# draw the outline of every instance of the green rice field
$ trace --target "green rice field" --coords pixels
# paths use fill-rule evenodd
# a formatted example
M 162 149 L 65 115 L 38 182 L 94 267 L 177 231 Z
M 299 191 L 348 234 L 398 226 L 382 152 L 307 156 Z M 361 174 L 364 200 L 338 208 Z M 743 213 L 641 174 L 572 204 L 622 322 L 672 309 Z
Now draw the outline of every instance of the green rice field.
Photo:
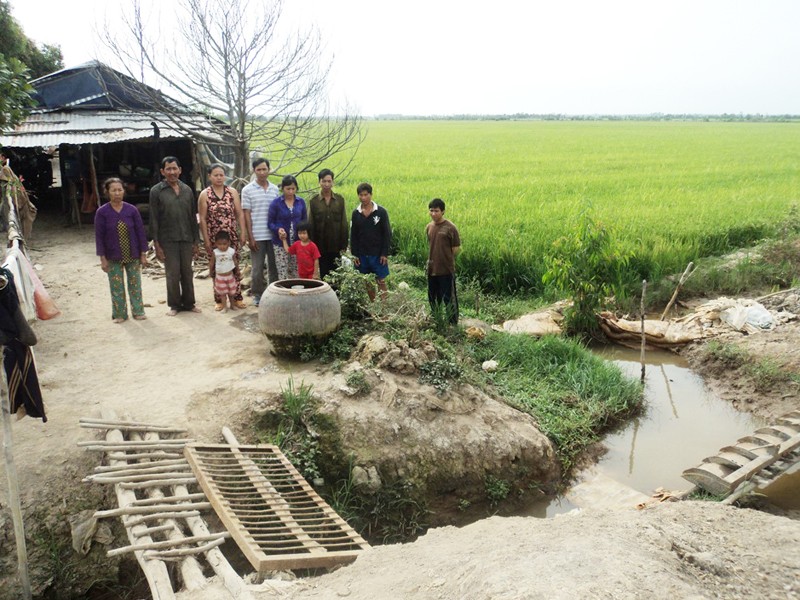
M 374 200 L 388 209 L 399 254 L 414 264 L 423 265 L 428 252 L 422 229 L 428 221 L 427 202 L 437 196 L 447 203 L 446 215 L 460 228 L 464 250 L 459 258 L 459 275 L 478 278 L 493 290 L 538 294 L 542 292 L 543 257 L 555 239 L 565 233 L 585 202 L 590 202 L 595 219 L 610 227 L 635 256 L 631 262 L 630 283 L 682 270 L 689 261 L 741 247 L 774 233 L 800 195 L 800 123 L 589 121 L 366 121 L 367 136 L 358 153 L 354 169 L 346 179 L 337 178 L 337 189 L 353 207 L 357 204 L 356 185 L 364 180 L 374 185 Z M 303 183 L 316 186 L 313 176 Z

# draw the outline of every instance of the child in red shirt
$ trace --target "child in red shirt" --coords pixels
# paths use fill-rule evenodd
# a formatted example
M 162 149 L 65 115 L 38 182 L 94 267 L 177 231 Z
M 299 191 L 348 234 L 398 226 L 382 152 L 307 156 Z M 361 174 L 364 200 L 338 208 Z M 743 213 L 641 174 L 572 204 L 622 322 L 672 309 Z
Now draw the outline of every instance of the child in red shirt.
M 307 279 L 320 279 L 319 264 L 319 259 L 321 255 L 316 244 L 309 239 L 309 226 L 307 222 L 300 222 L 296 228 L 299 239 L 290 246 L 288 245 L 286 233 L 281 236 L 284 248 L 288 253 L 297 257 L 298 274 L 300 278 Z

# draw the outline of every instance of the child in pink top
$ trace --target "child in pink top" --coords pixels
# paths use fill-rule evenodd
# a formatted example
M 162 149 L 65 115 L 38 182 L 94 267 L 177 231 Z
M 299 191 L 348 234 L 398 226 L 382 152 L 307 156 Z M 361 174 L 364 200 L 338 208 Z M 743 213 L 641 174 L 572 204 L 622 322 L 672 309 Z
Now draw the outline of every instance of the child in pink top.
M 288 253 L 297 257 L 298 274 L 300 278 L 309 279 L 320 279 L 319 264 L 319 259 L 321 255 L 316 244 L 309 239 L 309 226 L 307 222 L 300 222 L 296 229 L 299 240 L 288 246 L 287 237 L 284 233 L 281 237 L 284 248 Z

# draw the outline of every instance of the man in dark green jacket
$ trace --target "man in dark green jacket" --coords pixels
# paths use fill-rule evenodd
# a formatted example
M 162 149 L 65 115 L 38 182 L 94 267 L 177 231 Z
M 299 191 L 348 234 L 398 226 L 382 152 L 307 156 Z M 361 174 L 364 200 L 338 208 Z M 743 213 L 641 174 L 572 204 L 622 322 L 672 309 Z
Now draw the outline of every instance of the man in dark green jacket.
M 342 196 L 332 191 L 334 183 L 334 173 L 329 169 L 323 169 L 319 174 L 320 192 L 316 194 L 309 200 L 308 215 L 309 231 L 311 240 L 317 245 L 321 255 L 319 261 L 320 277 L 324 279 L 327 274 L 336 268 L 336 260 L 347 248 L 349 235 L 347 214 L 345 208 L 345 202 Z

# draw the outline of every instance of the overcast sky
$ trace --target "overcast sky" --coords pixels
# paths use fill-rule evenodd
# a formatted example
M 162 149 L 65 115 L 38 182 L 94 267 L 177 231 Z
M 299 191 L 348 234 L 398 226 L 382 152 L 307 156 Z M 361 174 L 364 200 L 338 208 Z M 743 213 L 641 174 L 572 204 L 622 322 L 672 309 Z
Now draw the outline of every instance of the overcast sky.
M 800 114 L 800 0 L 484 0 L 287 0 L 284 10 L 287 30 L 299 24 L 316 24 L 334 60 L 332 95 L 345 95 L 366 116 L 390 113 L 419 115 L 542 113 L 591 114 L 699 113 Z M 108 15 L 111 23 L 123 3 L 105 0 L 11 0 L 12 11 L 28 36 L 39 42 L 60 44 L 67 67 L 95 58 L 99 53 L 92 41 L 94 25 Z

